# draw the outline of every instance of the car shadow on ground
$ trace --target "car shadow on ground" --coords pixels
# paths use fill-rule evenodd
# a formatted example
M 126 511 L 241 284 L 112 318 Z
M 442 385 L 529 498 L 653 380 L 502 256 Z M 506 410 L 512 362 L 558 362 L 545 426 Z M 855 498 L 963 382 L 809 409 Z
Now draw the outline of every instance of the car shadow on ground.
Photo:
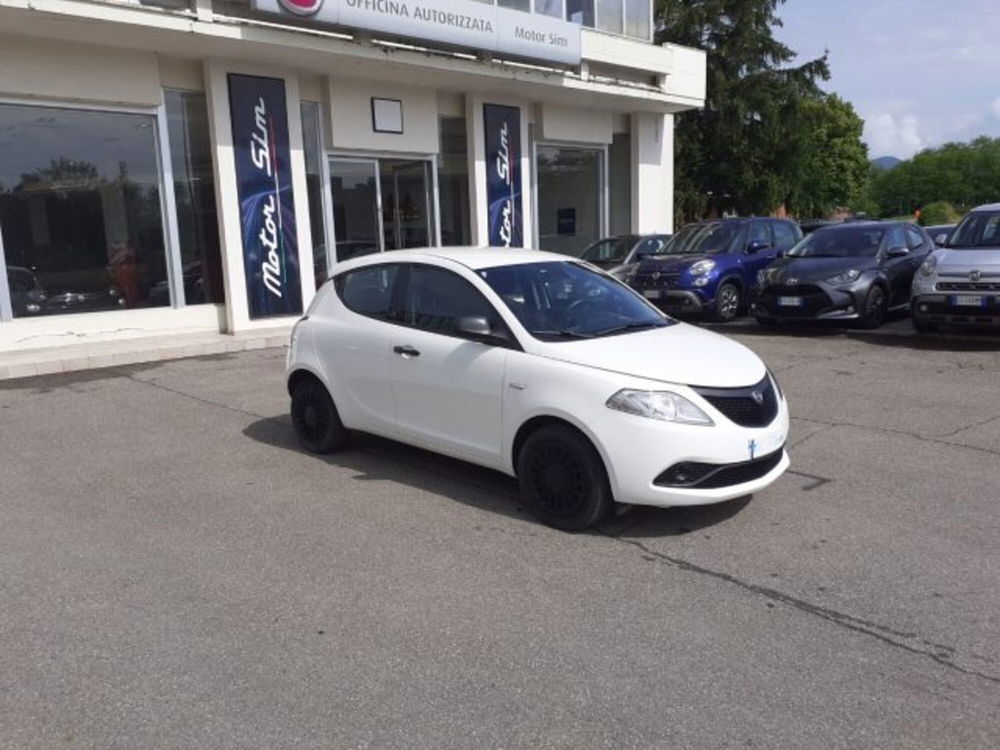
M 244 428 L 243 434 L 260 443 L 309 456 L 321 462 L 355 471 L 354 481 L 390 481 L 442 496 L 469 506 L 512 518 L 539 523 L 521 503 L 516 480 L 502 473 L 390 440 L 363 433 L 353 433 L 349 447 L 330 455 L 308 454 L 298 445 L 288 418 L 284 416 L 257 420 Z M 710 506 L 662 509 L 647 507 L 617 506 L 615 515 L 590 533 L 629 538 L 674 536 L 685 534 L 723 522 L 744 508 L 751 498 L 739 499 Z

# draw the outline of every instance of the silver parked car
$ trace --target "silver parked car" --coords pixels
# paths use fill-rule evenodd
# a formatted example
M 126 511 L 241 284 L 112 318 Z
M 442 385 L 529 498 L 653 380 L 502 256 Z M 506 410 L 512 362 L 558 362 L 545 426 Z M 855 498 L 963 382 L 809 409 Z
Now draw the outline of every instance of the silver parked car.
M 911 298 L 911 310 L 913 325 L 919 332 L 931 332 L 943 324 L 970 326 L 1000 327 L 1000 203 L 978 206 L 969 212 L 951 234 L 944 245 L 930 255 L 914 276 Z

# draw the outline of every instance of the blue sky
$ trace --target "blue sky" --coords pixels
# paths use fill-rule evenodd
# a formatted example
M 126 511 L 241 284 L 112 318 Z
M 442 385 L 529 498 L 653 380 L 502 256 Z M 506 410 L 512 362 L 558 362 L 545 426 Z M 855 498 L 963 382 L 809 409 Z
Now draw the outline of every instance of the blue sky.
M 1000 0 L 789 0 L 777 11 L 785 25 L 775 35 L 806 59 L 820 55 L 828 48 L 832 76 L 824 88 L 849 100 L 866 123 L 865 137 L 872 158 L 887 155 L 908 158 L 921 149 L 952 141 L 965 141 L 983 134 L 1000 138 Z

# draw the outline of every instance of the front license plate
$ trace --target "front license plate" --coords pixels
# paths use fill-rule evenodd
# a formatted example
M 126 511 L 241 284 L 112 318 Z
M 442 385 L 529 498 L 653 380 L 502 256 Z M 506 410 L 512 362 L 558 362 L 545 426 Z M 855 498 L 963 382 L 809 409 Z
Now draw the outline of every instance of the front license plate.
M 982 307 L 984 304 L 984 297 L 981 295 L 954 295 L 950 298 L 952 306 L 974 307 Z
M 649 299 L 657 299 L 661 298 L 661 290 L 644 290 L 643 293 L 644 296 Z
M 778 305 L 786 307 L 797 307 L 803 305 L 803 298 L 795 296 L 780 296 L 778 300 Z

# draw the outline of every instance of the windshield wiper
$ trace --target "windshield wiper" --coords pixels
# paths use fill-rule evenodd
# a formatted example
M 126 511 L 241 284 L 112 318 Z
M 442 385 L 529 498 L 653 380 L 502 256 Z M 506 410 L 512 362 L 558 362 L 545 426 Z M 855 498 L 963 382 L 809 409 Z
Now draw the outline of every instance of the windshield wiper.
M 593 335 L 598 337 L 602 336 L 631 331 L 654 328 L 665 327 L 670 324 L 664 321 L 650 321 L 646 322 L 635 322 L 613 327 L 595 332 Z
M 568 330 L 532 330 L 531 333 L 535 336 L 548 336 L 560 338 L 579 339 L 589 339 L 595 337 L 591 334 Z

